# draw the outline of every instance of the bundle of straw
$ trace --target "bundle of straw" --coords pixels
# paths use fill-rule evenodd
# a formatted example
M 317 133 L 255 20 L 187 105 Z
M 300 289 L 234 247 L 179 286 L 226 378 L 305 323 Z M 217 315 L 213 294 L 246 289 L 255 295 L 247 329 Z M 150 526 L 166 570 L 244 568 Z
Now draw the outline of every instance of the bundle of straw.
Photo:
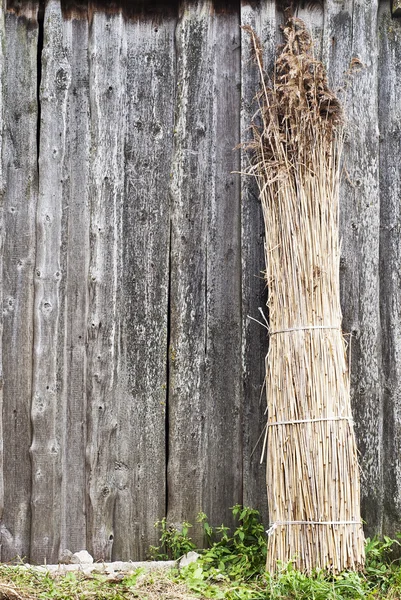
M 319 567 L 337 572 L 347 569 L 360 569 L 364 563 L 364 538 L 360 513 L 359 471 L 350 402 L 350 384 L 345 342 L 342 334 L 339 283 L 339 265 L 340 251 L 338 226 L 340 161 L 343 139 L 343 116 L 340 104 L 328 87 L 323 65 L 313 57 L 311 39 L 302 21 L 292 18 L 284 29 L 285 45 L 276 62 L 273 85 L 269 86 L 264 72 L 260 43 L 252 29 L 248 27 L 260 72 L 262 84 L 259 96 L 259 121 L 253 123 L 253 141 L 250 145 L 254 159 L 250 170 L 257 178 L 263 210 L 266 236 L 265 248 L 266 276 L 269 294 L 270 344 L 266 362 L 266 381 L 268 412 L 267 435 L 267 489 L 271 525 L 269 531 L 267 569 L 274 572 L 279 564 L 293 560 L 295 568 L 307 572 Z

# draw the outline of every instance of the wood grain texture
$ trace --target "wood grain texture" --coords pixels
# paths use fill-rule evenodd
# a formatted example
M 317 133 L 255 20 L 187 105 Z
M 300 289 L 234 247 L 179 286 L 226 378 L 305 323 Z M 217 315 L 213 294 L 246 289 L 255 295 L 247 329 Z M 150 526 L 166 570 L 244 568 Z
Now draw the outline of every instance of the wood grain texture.
M 313 40 L 313 52 L 316 59 L 321 60 L 322 58 L 324 34 L 324 18 L 323 3 L 312 3 L 299 3 L 294 13 L 296 17 L 301 19 L 305 22 Z
M 330 0 L 325 6 L 325 46 L 324 55 L 329 72 L 335 86 L 339 86 L 344 80 L 347 72 L 353 65 L 352 74 L 348 75 L 347 91 L 344 97 L 348 136 L 345 144 L 344 159 L 345 171 L 340 200 L 340 234 L 342 238 L 341 277 L 341 297 L 343 312 L 343 331 L 352 333 L 351 366 L 351 393 L 361 468 L 361 494 L 362 512 L 368 535 L 381 530 L 383 508 L 382 449 L 383 408 L 380 375 L 381 365 L 379 259 L 379 236 L 380 214 L 378 157 L 379 153 L 377 98 L 378 65 L 377 60 L 377 2 L 348 1 L 342 4 Z
M 211 38 L 214 42 L 213 120 L 209 127 L 212 137 L 211 155 L 213 186 L 212 195 L 208 198 L 206 248 L 206 280 L 205 299 L 207 314 L 205 346 L 204 350 L 207 376 L 206 391 L 207 406 L 203 425 L 205 434 L 203 451 L 206 455 L 206 469 L 203 494 L 204 510 L 213 520 L 213 524 L 230 523 L 232 516 L 230 508 L 235 504 L 242 503 L 242 413 L 243 403 L 241 379 L 241 264 L 240 177 L 237 173 L 240 169 L 240 153 L 237 147 L 240 141 L 240 75 L 241 47 L 239 13 L 221 10 L 212 21 Z
M 233 148 L 238 141 L 239 92 L 237 86 L 239 59 L 239 28 L 238 15 L 217 14 L 213 16 L 211 2 L 182 3 L 176 39 L 177 59 L 177 114 L 175 130 L 175 152 L 172 173 L 171 306 L 171 333 L 169 355 L 169 388 L 168 521 L 194 520 L 201 509 L 210 515 L 212 523 L 230 522 L 230 507 L 242 499 L 241 432 L 240 418 L 241 400 L 240 377 L 241 320 L 240 315 L 240 237 L 238 177 L 229 173 L 238 166 L 238 155 L 233 154 Z M 201 542 L 200 528 L 193 535 Z
M 58 345 L 59 370 L 63 393 L 63 432 L 61 523 L 61 550 L 66 548 L 74 552 L 86 547 L 86 466 L 85 462 L 86 440 L 86 392 L 87 388 L 86 357 L 88 307 L 89 233 L 89 206 L 88 191 L 90 143 L 89 118 L 89 70 L 88 47 L 88 20 L 82 17 L 63 21 L 63 43 L 70 68 L 71 81 L 68 87 L 66 102 L 66 137 L 63 161 L 62 186 L 63 202 L 62 243 L 64 283 L 62 289 L 65 305 Z
M 240 24 L 251 24 L 263 40 L 267 71 L 271 71 L 283 17 L 275 2 L 242 1 L 240 7 L 210 0 L 181 1 L 178 26 L 173 3 L 168 12 L 138 2 L 131 11 L 76 0 L 60 7 L 60 0 L 47 0 L 43 56 L 38 66 L 38 2 L 8 1 L 4 25 L 0 9 L 0 50 L 6 54 L 0 65 L 4 127 L 0 176 L 0 193 L 4 192 L 0 226 L 2 317 L 0 383 L 3 374 L 3 467 L 0 479 L 1 560 L 9 560 L 19 553 L 37 561 L 57 559 L 60 545 L 74 551 L 86 546 L 98 558 L 142 558 L 157 535 L 152 524 L 166 512 L 169 522 L 194 521 L 199 510 L 207 512 L 213 524 L 230 523 L 230 506 L 239 501 L 258 508 L 268 524 L 264 465 L 259 465 L 261 443 L 256 444 L 265 424 L 264 361 L 268 346 L 266 331 L 247 316 L 261 320 L 258 307 L 265 307 L 263 220 L 254 181 L 231 173 L 247 166 L 247 155 L 232 149 L 247 137 L 259 80 L 250 59 L 248 39 L 240 35 Z M 398 60 L 401 38 L 399 22 L 390 18 L 391 6 L 381 5 L 377 24 L 378 0 L 327 0 L 323 7 L 298 7 L 298 15 L 310 25 L 333 87 L 341 89 L 352 59 L 355 68 L 343 95 L 349 125 L 341 199 L 341 281 L 344 330 L 352 333 L 352 395 L 362 468 L 362 509 L 368 532 L 394 533 L 400 526 L 401 451 L 399 223 L 399 126 L 400 122 Z M 39 180 L 37 158 L 37 73 L 41 74 Z M 202 542 L 200 529 L 195 530 L 195 539 Z
M 170 228 L 169 199 L 170 169 L 173 147 L 175 75 L 174 38 L 176 20 L 168 17 L 158 24 L 148 18 L 126 23 L 127 49 L 126 107 L 125 112 L 126 123 L 124 157 L 125 161 L 125 186 L 122 204 L 121 227 L 118 241 L 121 255 L 117 320 L 120 371 L 118 377 L 118 428 L 116 442 L 118 454 L 114 473 L 117 489 L 115 512 L 113 556 L 120 559 L 145 558 L 149 544 L 157 545 L 159 535 L 154 524 L 166 514 L 166 423 L 169 260 Z
M 4 3 L 2 0 L 0 3 L 0 103 L 0 198 L 1 205 L 0 214 L 0 306 L 3 306 L 3 263 L 4 241 L 4 203 L 5 181 L 3 173 L 3 142 L 4 120 L 4 89 L 5 43 L 5 26 Z M 2 518 L 4 510 L 4 470 L 3 447 L 3 346 L 1 342 L 0 347 L 0 523 Z M 3 335 L 3 309 L 0 314 L 0 338 L 2 341 Z M 0 561 L 1 559 L 1 525 L 0 527 Z
M 122 267 L 120 242 L 122 223 L 122 207 L 124 192 L 124 151 L 126 104 L 127 43 L 124 20 L 121 11 L 111 15 L 95 11 L 89 32 L 91 143 L 89 165 L 90 243 L 87 368 L 87 488 L 88 492 L 87 533 L 88 549 L 96 559 L 111 560 L 115 534 L 114 519 L 118 489 L 118 462 L 119 406 L 123 399 L 124 388 L 120 378 L 119 345 L 119 332 L 117 326 L 117 304 L 119 297 L 119 273 Z
M 383 472 L 384 514 L 383 531 L 387 535 L 393 536 L 400 531 L 401 523 L 401 355 L 401 286 L 400 271 L 401 249 L 400 241 L 401 221 L 400 197 L 401 191 L 401 176 L 399 168 L 400 156 L 401 111 L 400 101 L 401 87 L 401 75 L 399 71 L 399 59 L 401 39 L 401 22 L 397 19 L 392 19 L 389 7 L 382 3 L 379 13 L 378 33 L 379 45 L 379 106 L 380 148 L 380 201 L 381 205 L 380 218 L 380 302 L 383 352 L 382 371 L 382 387 L 384 398 L 383 439 Z
M 63 25 L 59 0 L 49 0 L 46 6 L 44 24 L 44 42 L 42 54 L 42 77 L 40 89 L 41 118 L 40 124 L 39 171 L 39 193 L 36 218 L 36 238 L 37 242 L 35 276 L 33 372 L 32 408 L 31 413 L 33 432 L 31 449 L 32 471 L 32 500 L 31 559 L 38 563 L 56 561 L 59 554 L 62 494 L 62 462 L 65 413 L 64 366 L 60 349 L 60 338 L 63 333 L 66 301 L 65 294 L 66 258 L 63 242 L 63 230 L 65 226 L 65 216 L 63 202 L 63 171 L 67 131 L 66 115 L 68 91 L 71 81 L 71 70 L 63 41 Z
M 2 28 L 2 47 L 5 52 L 3 109 L 4 113 L 4 131 L 2 151 L 2 167 L 4 179 L 4 229 L 2 281 L 3 310 L 2 367 L 4 379 L 3 427 L 4 479 L 4 511 L 1 523 L 1 559 L 6 562 L 17 555 L 29 556 L 30 536 L 31 467 L 29 453 L 31 438 L 31 422 L 30 409 L 32 389 L 33 299 L 33 272 L 35 261 L 35 216 L 38 190 L 37 161 L 37 49 L 38 28 L 35 3 L 29 3 L 21 16 L 9 11 L 5 17 L 5 36 Z
M 265 359 L 268 349 L 268 338 L 266 329 L 251 318 L 264 322 L 258 310 L 260 306 L 267 317 L 267 290 L 264 278 L 264 230 L 261 206 L 255 181 L 251 177 L 243 176 L 241 183 L 242 239 L 242 318 L 243 322 L 242 339 L 243 393 L 244 397 L 243 420 L 243 501 L 245 505 L 257 508 L 261 513 L 264 523 L 268 526 L 268 514 L 266 484 L 266 463 L 260 464 L 266 418 L 265 377 Z M 266 72 L 272 73 L 277 43 L 277 31 L 276 6 L 274 1 L 255 6 L 254 3 L 243 2 L 241 6 L 241 25 L 251 25 L 263 43 Z M 249 126 L 257 108 L 255 96 L 259 88 L 259 75 L 251 55 L 251 43 L 248 35 L 242 31 L 242 84 L 241 125 L 242 143 L 248 142 L 250 138 Z M 242 150 L 242 171 L 247 170 L 250 158 L 246 151 Z

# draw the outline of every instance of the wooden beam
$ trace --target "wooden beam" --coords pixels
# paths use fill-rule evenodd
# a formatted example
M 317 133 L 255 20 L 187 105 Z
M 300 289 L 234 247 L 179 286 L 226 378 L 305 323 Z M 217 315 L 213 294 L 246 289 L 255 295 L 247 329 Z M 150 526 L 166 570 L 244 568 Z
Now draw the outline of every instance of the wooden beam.
M 31 443 L 31 420 L 30 409 L 32 394 L 33 294 L 33 278 L 36 248 L 35 218 L 38 190 L 37 165 L 37 126 L 38 118 L 37 95 L 37 69 L 38 31 L 37 12 L 33 6 L 26 6 L 19 14 L 8 11 L 5 15 L 5 30 L 2 13 L 0 24 L 0 35 L 2 42 L 2 71 L 3 93 L 2 98 L 4 118 L 2 148 L 2 166 L 5 192 L 2 201 L 2 233 L 1 238 L 2 272 L 1 276 L 2 310 L 1 322 L 2 330 L 2 347 L 1 370 L 4 380 L 2 418 L 3 424 L 1 443 L 4 462 L 2 473 L 4 489 L 3 505 L 4 511 L 1 522 L 1 560 L 7 562 L 17 555 L 28 556 L 30 541 L 31 462 L 28 451 Z
M 241 418 L 242 401 L 241 396 L 240 225 L 240 200 L 239 177 L 231 172 L 239 170 L 239 153 L 232 150 L 239 142 L 239 119 L 240 103 L 239 84 L 240 62 L 239 23 L 236 15 L 214 14 L 211 0 L 195 5 L 187 0 L 183 4 L 176 37 L 177 61 L 177 115 L 175 129 L 175 147 L 171 181 L 172 213 L 171 252 L 171 296 L 168 411 L 169 417 L 168 504 L 167 522 L 194 521 L 201 510 L 210 516 L 212 525 L 230 522 L 230 507 L 242 501 Z M 202 543 L 203 529 L 199 526 L 190 532 L 196 543 Z

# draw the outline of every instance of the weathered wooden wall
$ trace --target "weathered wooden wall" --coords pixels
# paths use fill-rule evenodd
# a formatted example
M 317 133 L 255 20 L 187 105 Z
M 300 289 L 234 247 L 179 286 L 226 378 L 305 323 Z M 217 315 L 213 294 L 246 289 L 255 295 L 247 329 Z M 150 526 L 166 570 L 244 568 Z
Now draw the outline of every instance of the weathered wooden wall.
M 247 138 L 258 82 L 243 24 L 252 24 L 264 43 L 266 66 L 271 69 L 284 17 L 273 0 L 222 2 L 182 0 L 176 3 L 128 2 L 4 0 L 0 12 L 0 103 L 2 158 L 0 162 L 1 300 L 0 523 L 1 561 L 20 555 L 37 562 L 57 560 L 60 549 L 89 549 L 97 559 L 139 559 L 158 538 L 153 523 L 165 515 L 172 522 L 193 521 L 202 509 L 214 524 L 230 523 L 230 507 L 239 502 L 259 508 L 268 524 L 263 464 L 259 465 L 264 420 L 263 373 L 267 342 L 265 330 L 248 317 L 259 318 L 258 308 L 267 302 L 263 274 L 263 224 L 254 181 L 235 173 L 247 166 L 247 156 L 235 147 Z M 399 167 L 401 160 L 401 21 L 391 18 L 389 2 L 374 0 L 325 0 L 324 6 L 298 7 L 297 14 L 311 26 L 318 56 L 324 59 L 333 88 L 341 88 L 353 57 L 364 65 L 350 76 L 342 93 L 349 121 L 341 202 L 341 275 L 344 330 L 352 333 L 352 395 L 361 460 L 363 513 L 368 533 L 401 530 L 401 177 Z

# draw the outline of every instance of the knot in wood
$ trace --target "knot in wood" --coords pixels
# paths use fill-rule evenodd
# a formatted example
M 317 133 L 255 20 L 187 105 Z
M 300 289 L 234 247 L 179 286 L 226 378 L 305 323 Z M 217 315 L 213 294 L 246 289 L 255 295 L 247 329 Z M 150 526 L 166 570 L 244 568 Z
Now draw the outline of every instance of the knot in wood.
M 68 72 L 63 68 L 60 68 L 57 72 L 55 78 L 55 82 L 58 89 L 64 90 L 68 88 L 69 84 L 69 80 L 70 80 Z

